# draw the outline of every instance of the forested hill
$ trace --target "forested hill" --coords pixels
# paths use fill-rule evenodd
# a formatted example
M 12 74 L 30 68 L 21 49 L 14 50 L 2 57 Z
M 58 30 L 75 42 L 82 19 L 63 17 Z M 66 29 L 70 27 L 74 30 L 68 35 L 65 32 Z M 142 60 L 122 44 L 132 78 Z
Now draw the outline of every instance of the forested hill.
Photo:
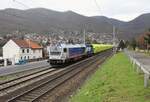
M 14 32 L 12 31 L 19 30 L 25 32 L 31 32 L 44 33 L 62 31 L 80 31 L 84 28 L 85 28 L 90 32 L 108 33 L 112 32 L 112 25 L 115 25 L 118 29 L 118 36 L 125 39 L 131 38 L 138 35 L 145 30 L 149 28 L 150 28 L 150 14 L 144 14 L 140 16 L 129 22 L 125 22 L 114 19 L 109 18 L 102 16 L 87 17 L 76 13 L 71 11 L 63 12 L 52 11 L 52 10 L 41 8 L 38 8 L 34 9 L 23 10 L 13 9 L 9 9 L 1 10 L 0 13 L 0 34 L 4 34 Z

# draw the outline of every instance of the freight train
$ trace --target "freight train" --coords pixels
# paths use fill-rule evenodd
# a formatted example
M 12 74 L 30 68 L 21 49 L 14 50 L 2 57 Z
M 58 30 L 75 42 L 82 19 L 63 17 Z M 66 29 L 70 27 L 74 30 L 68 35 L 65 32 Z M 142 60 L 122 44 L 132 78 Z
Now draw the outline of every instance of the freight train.
M 106 45 L 96 44 L 61 44 L 57 45 L 51 45 L 49 48 L 49 58 L 48 63 L 49 61 L 50 65 L 54 66 L 55 65 L 63 65 L 67 63 L 79 60 L 86 57 L 92 56 L 92 55 L 100 52 L 104 50 L 109 49 L 113 46 L 109 45 Z

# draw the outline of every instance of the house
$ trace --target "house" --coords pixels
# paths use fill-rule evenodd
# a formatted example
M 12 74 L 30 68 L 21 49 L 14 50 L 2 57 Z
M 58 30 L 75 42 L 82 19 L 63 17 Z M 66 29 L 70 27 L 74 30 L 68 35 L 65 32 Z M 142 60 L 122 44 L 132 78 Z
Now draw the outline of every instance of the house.
M 42 50 L 43 52 L 43 47 L 38 44 L 37 43 L 27 39 L 23 40 L 17 39 L 12 39 L 8 41 L 3 47 L 3 57 L 4 59 L 8 59 L 13 63 L 17 63 L 21 60 L 27 60 L 34 59 L 38 59 L 43 57 L 42 54 L 43 54 Z

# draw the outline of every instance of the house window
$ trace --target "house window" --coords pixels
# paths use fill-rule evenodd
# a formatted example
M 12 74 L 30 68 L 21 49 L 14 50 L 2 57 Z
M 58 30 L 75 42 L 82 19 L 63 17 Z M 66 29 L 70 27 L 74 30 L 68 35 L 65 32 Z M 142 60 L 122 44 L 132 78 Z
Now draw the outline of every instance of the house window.
M 29 49 L 27 49 L 27 53 L 29 53 Z
M 26 56 L 24 56 L 24 59 L 26 59 Z
M 26 52 L 24 51 L 26 50 L 22 49 L 22 53 Z
M 28 58 L 29 60 L 29 55 Z
M 22 61 L 22 56 L 21 59 Z

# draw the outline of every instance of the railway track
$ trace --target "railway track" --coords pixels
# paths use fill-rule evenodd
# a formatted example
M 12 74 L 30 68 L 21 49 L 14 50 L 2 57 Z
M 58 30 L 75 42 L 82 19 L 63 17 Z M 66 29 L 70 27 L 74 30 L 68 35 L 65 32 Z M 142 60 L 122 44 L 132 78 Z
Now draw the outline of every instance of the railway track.
M 111 54 L 111 50 L 109 50 L 107 51 L 102 53 L 76 63 L 65 68 L 59 69 L 50 69 L 43 71 L 39 72 L 41 73 L 32 74 L 28 76 L 20 78 L 9 83 L 5 83 L 5 85 L 0 86 L 0 100 L 3 102 L 31 102 L 35 101 L 39 99 L 47 93 L 54 89 L 65 82 L 66 81 L 75 76 L 79 73 L 87 68 L 92 66 L 93 65 L 98 65 L 97 61 L 101 60 L 102 61 Z
M 2 76 L 4 77 L 13 76 L 11 78 L 3 80 L 0 81 L 0 85 L 2 85 L 16 80 L 20 79 L 24 77 L 28 77 L 27 76 L 41 72 L 50 68 L 50 66 L 48 65 L 45 66 L 36 68 L 37 69 L 31 69 L 23 71 L 10 74 Z
M 21 89 L 25 88 L 29 89 L 31 87 L 29 86 L 36 82 L 38 82 L 46 78 L 47 77 L 51 76 L 53 72 L 54 73 L 56 73 L 60 70 L 52 69 L 46 69 L 35 73 L 33 73 L 29 75 L 23 76 L 10 81 L 4 83 L 0 85 L 0 100 L 7 101 L 7 99 L 11 98 L 12 97 L 13 97 L 19 93 L 16 93 L 15 95 L 15 91 L 23 92 L 23 90 Z M 62 68 L 61 70 L 63 70 Z M 11 95 L 12 94 L 14 95 Z
M 32 80 L 38 77 L 40 77 L 48 73 L 55 71 L 55 69 L 45 69 L 47 70 L 43 70 L 39 72 L 33 73 L 29 75 L 18 78 L 4 83 L 0 85 L 0 93 L 1 91 L 0 96 L 2 96 L 2 93 L 5 89 L 5 91 L 10 88 L 19 85 L 17 84 L 22 84 L 23 82 L 23 84 L 27 81 Z

